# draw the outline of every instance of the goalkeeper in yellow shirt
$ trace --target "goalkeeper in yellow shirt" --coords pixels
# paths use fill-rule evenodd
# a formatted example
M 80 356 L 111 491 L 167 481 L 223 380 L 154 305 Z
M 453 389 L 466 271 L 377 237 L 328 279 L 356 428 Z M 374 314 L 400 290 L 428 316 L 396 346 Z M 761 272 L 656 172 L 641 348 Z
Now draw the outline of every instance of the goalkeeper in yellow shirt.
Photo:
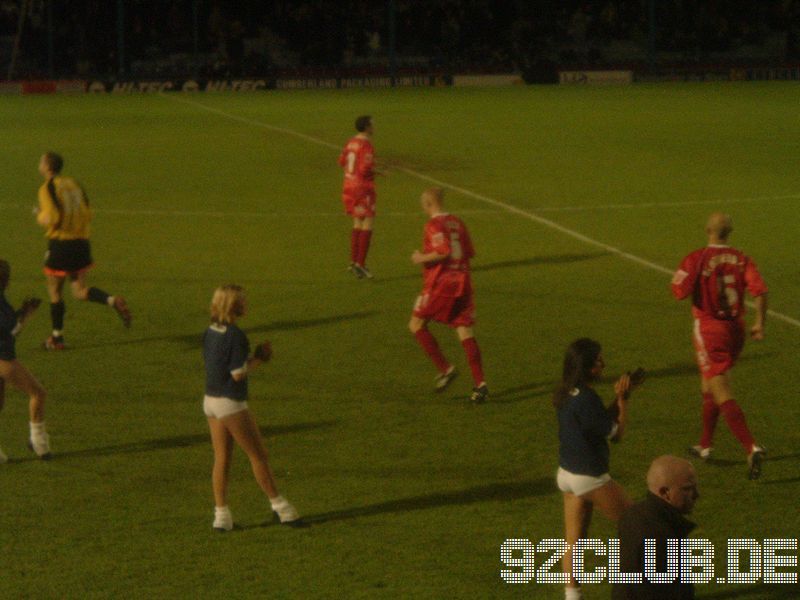
M 65 348 L 63 335 L 65 308 L 62 292 L 65 280 L 69 277 L 71 290 L 75 298 L 110 306 L 117 312 L 126 327 L 130 326 L 131 315 L 125 300 L 121 295 L 111 295 L 95 287 L 88 287 L 86 281 L 87 272 L 93 265 L 89 240 L 92 213 L 88 199 L 83 189 L 75 179 L 61 175 L 64 162 L 60 154 L 49 152 L 42 155 L 38 168 L 45 181 L 39 189 L 38 198 L 37 223 L 46 229 L 48 244 L 44 270 L 46 277 L 53 331 L 44 344 L 48 350 L 59 350 Z

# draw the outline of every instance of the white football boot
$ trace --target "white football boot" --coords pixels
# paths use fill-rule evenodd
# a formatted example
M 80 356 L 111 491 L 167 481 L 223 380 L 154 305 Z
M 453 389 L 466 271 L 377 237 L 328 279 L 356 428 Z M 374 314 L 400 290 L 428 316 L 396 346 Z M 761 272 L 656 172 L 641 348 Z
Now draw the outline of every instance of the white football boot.
M 281 524 L 291 524 L 300 520 L 300 517 L 298 512 L 293 505 L 281 496 L 271 501 L 271 505 L 274 512 Z
M 231 531 L 234 527 L 232 515 L 228 507 L 215 507 L 215 516 L 213 524 L 213 529 L 220 532 L 224 532 Z
M 435 391 L 440 392 L 444 391 L 449 385 L 459 374 L 455 367 L 456 366 L 451 365 L 448 370 L 444 373 L 437 374 L 435 378 Z
M 44 460 L 51 458 L 51 452 L 49 442 L 49 435 L 46 433 L 42 433 L 31 437 L 29 441 L 28 446 L 38 457 Z
M 754 445 L 748 457 L 748 479 L 753 480 L 758 479 L 761 475 L 762 469 L 762 465 L 766 457 L 766 450 L 762 447 Z
M 705 461 L 709 459 L 713 450 L 712 446 L 704 448 L 699 445 L 694 445 L 689 447 L 688 451 L 691 455 L 701 459 Z

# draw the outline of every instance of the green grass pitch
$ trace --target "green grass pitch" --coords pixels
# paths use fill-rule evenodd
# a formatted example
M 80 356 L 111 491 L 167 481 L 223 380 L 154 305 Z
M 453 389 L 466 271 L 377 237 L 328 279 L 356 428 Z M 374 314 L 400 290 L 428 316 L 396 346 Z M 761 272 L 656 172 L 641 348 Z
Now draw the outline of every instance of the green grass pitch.
M 26 402 L 11 391 L 0 419 L 0 444 L 16 461 L 0 468 L 0 598 L 147 598 L 280 597 L 561 598 L 561 586 L 504 584 L 499 548 L 504 539 L 562 537 L 562 506 L 553 480 L 557 464 L 556 425 L 549 398 L 565 345 L 577 336 L 590 335 L 603 343 L 610 376 L 642 364 L 652 375 L 632 400 L 628 438 L 612 449 L 612 474 L 638 500 L 649 460 L 660 453 L 681 453 L 698 435 L 700 402 L 691 346 L 689 305 L 671 300 L 668 276 L 470 195 L 449 191 L 449 208 L 464 218 L 475 240 L 476 330 L 493 399 L 481 408 L 467 407 L 468 369 L 453 332 L 433 325 L 433 331 L 463 374 L 443 396 L 432 395 L 433 369 L 405 327 L 421 278 L 408 257 L 421 240 L 420 192 L 428 183 L 397 166 L 496 199 L 671 270 L 687 252 L 704 244 L 703 221 L 714 208 L 731 212 L 736 228 L 732 242 L 754 256 L 769 286 L 773 310 L 800 319 L 798 89 L 795 83 L 695 84 L 586 89 L 554 87 L 265 93 L 242 95 L 0 98 L 3 150 L 0 165 L 1 253 L 14 267 L 9 299 L 45 292 L 40 268 L 45 242 L 30 213 L 40 183 L 36 164 L 42 151 L 55 148 L 66 156 L 65 172 L 82 180 L 95 207 L 93 284 L 127 296 L 136 319 L 128 332 L 112 312 L 67 298 L 66 352 L 49 355 L 39 348 L 50 328 L 46 304 L 20 337 L 17 353 L 50 391 L 47 419 L 55 458 L 46 464 L 27 457 Z M 697 464 L 702 495 L 695 511 L 696 535 L 714 540 L 721 569 L 726 538 L 795 538 L 800 534 L 798 409 L 800 328 L 772 317 L 764 343 L 749 343 L 734 373 L 737 396 L 759 441 L 771 452 L 762 481 L 746 482 L 743 454 L 723 423 L 718 430 L 715 464 Z M 271 526 L 268 508 L 239 450 L 233 465 L 230 505 L 243 530 L 224 535 L 212 533 L 211 448 L 201 407 L 203 375 L 199 344 L 212 289 L 225 281 L 246 285 L 251 313 L 241 322 L 253 341 L 272 340 L 275 359 L 251 378 L 251 406 L 265 432 L 281 490 L 315 524 L 304 531 Z M 364 112 L 375 116 L 377 153 L 391 168 L 378 183 L 379 212 L 369 262 L 375 281 L 356 281 L 346 272 L 350 223 L 341 213 L 338 150 L 260 125 L 286 128 L 340 146 L 351 135 L 353 118 Z M 700 597 L 789 598 L 788 586 L 699 586 Z M 614 537 L 614 527 L 598 515 L 590 531 L 597 538 Z M 587 598 L 607 598 L 609 587 L 586 586 Z

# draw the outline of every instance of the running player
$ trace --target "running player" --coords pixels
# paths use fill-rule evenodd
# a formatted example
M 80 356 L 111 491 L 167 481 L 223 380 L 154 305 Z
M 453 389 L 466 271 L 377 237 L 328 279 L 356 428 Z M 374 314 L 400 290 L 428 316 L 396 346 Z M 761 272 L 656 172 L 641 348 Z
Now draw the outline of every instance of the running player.
M 204 399 L 204 410 L 208 421 L 214 453 L 212 484 L 216 507 L 213 528 L 220 531 L 230 531 L 234 526 L 232 516 L 227 504 L 228 481 L 234 441 L 242 448 L 249 458 L 252 470 L 257 482 L 269 499 L 271 506 L 281 523 L 294 526 L 303 525 L 295 508 L 278 492 L 261 434 L 247 403 L 248 391 L 248 373 L 271 357 L 271 352 L 262 344 L 251 357 L 248 337 L 235 323 L 246 314 L 246 300 L 242 287 L 235 285 L 226 285 L 216 289 L 211 300 L 211 323 L 204 336 L 204 356 L 206 371 L 206 393 Z
M 373 125 L 371 116 L 359 116 L 354 123 L 358 133 L 348 141 L 341 153 L 338 161 L 344 172 L 342 199 L 346 213 L 353 218 L 353 227 L 351 231 L 351 259 L 349 270 L 359 278 L 373 278 L 366 266 L 366 259 L 371 239 L 375 213 L 376 194 L 374 185 L 375 167 L 374 149 L 371 140 L 373 133 Z
M 10 280 L 11 271 L 9 263 L 0 259 L 0 410 L 3 406 L 6 383 L 10 384 L 29 396 L 29 420 L 30 429 L 29 446 L 39 457 L 46 459 L 50 457 L 49 437 L 46 431 L 44 419 L 44 411 L 46 392 L 38 381 L 16 358 L 15 341 L 24 324 L 40 304 L 38 299 L 29 298 L 24 301 L 20 309 L 15 311 L 5 298 L 5 292 Z M 0 448 L 0 464 L 7 462 L 8 458 Z
M 92 214 L 85 191 L 75 179 L 61 175 L 64 161 L 61 156 L 53 152 L 48 152 L 41 157 L 38 169 L 44 180 L 38 194 L 37 223 L 46 229 L 48 244 L 44 270 L 46 276 L 53 332 L 44 343 L 48 350 L 60 350 L 64 348 L 63 336 L 65 308 L 62 292 L 65 279 L 70 278 L 72 294 L 75 298 L 110 306 L 117 312 L 126 327 L 130 327 L 131 315 L 124 297 L 117 295 L 113 296 L 95 287 L 87 287 L 86 272 L 93 266 L 89 240 Z
M 709 218 L 705 229 L 708 236 L 708 245 L 689 254 L 681 263 L 673 278 L 671 289 L 676 299 L 692 298 L 692 313 L 694 317 L 694 344 L 701 376 L 703 430 L 699 444 L 689 449 L 691 453 L 706 460 L 712 451 L 711 442 L 720 413 L 748 455 L 749 479 L 759 478 L 765 450 L 757 445 L 747 426 L 744 414 L 734 398 L 728 371 L 733 367 L 743 347 L 746 335 L 743 317 L 745 310 L 744 296 L 746 291 L 755 298 L 755 319 L 749 333 L 754 340 L 763 340 L 767 306 L 767 288 L 752 260 L 742 252 L 728 245 L 728 238 L 733 229 L 731 217 L 721 213 L 713 213 Z
M 475 254 L 467 228 L 459 218 L 443 211 L 444 191 L 440 188 L 429 188 L 421 195 L 421 204 L 424 211 L 430 218 L 424 229 L 423 251 L 415 250 L 411 258 L 414 264 L 422 265 L 424 269 L 424 280 L 423 291 L 417 299 L 408 327 L 439 371 L 435 381 L 435 391 L 443 391 L 457 375 L 455 367 L 448 362 L 427 326 L 430 320 L 441 322 L 455 329 L 465 351 L 474 381 L 474 386 L 470 399 L 476 403 L 483 403 L 488 397 L 488 388 L 484 378 L 480 351 L 473 332 L 474 312 L 469 266 L 469 261 Z

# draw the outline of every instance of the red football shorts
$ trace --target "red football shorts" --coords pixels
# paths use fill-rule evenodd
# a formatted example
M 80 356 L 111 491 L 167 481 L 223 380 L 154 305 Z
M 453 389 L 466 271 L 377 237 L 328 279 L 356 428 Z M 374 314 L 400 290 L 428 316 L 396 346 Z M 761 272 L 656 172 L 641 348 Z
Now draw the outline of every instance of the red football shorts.
M 355 218 L 360 218 L 375 217 L 376 194 L 374 189 L 366 189 L 358 191 L 349 191 L 343 192 L 342 199 L 345 211 L 349 215 Z
M 743 348 L 745 340 L 745 334 L 743 322 L 737 320 L 695 319 L 693 340 L 699 369 L 703 378 L 708 379 L 723 374 L 734 366 Z
M 417 299 L 413 311 L 413 315 L 421 319 L 432 320 L 454 327 L 471 327 L 474 323 L 474 308 L 473 299 L 471 294 L 455 297 L 437 296 L 424 292 Z

